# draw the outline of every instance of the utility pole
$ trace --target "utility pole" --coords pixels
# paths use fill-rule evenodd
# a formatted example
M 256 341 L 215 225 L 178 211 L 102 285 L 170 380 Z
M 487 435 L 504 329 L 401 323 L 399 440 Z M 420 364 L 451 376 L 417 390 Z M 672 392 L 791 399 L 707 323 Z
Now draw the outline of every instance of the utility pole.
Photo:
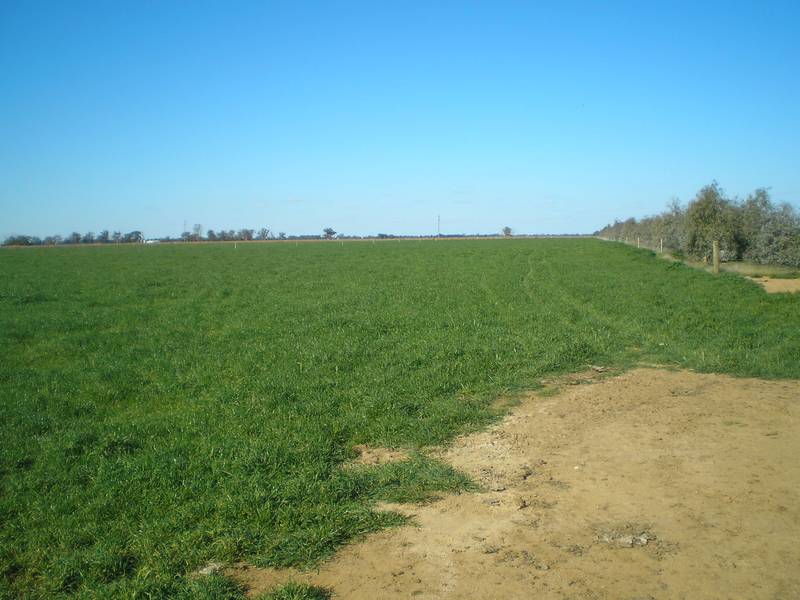
M 437 215 L 437 238 L 442 236 L 441 235 L 440 220 L 440 215 Z

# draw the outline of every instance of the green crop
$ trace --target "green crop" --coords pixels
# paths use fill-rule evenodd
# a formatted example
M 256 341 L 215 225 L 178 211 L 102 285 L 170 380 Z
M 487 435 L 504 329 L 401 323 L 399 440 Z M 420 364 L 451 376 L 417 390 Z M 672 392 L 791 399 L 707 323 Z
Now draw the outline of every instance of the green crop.
M 426 456 L 425 449 L 492 421 L 494 397 L 538 385 L 543 376 L 596 364 L 624 366 L 644 361 L 733 374 L 772 377 L 800 377 L 800 296 L 768 296 L 757 285 L 729 273 L 716 277 L 626 246 L 593 240 L 498 240 L 478 241 L 229 244 L 10 249 L 0 253 L 0 595 L 32 597 L 238 597 L 242 590 L 221 575 L 199 580 L 192 573 L 211 561 L 246 560 L 261 566 L 310 565 L 356 537 L 402 521 L 400 516 L 373 510 L 377 499 L 416 501 L 470 485 L 463 476 Z M 375 468 L 342 469 L 355 443 L 411 449 L 409 461 Z

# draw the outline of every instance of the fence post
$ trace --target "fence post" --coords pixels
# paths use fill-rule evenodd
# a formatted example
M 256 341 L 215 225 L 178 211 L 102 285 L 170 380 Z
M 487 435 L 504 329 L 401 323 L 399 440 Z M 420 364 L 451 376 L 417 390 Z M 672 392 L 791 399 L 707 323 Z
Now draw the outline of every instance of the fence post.
M 640 238 L 641 237 L 637 236 L 637 248 L 640 248 Z
M 712 258 L 713 262 L 712 265 L 712 270 L 714 274 L 718 274 L 720 267 L 720 255 L 719 242 L 715 239 L 712 244 Z
M 663 238 L 660 238 L 660 253 L 663 253 Z

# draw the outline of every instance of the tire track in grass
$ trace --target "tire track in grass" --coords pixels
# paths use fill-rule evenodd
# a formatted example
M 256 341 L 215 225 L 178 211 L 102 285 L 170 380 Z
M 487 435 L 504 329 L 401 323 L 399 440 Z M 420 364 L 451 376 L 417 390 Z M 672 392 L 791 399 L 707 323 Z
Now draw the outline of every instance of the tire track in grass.
M 565 285 L 560 283 L 563 279 L 543 259 L 535 266 L 533 256 L 528 256 L 529 268 L 523 282 L 523 289 L 530 299 L 535 301 L 553 303 L 553 298 L 557 299 L 555 310 L 549 310 L 548 315 L 554 318 L 558 326 L 548 328 L 560 332 L 570 332 L 575 339 L 586 339 L 586 327 L 594 334 L 590 337 L 596 342 L 603 341 L 605 346 L 612 339 L 612 335 L 624 332 L 627 337 L 636 330 L 629 319 L 614 319 L 596 309 L 593 305 L 576 297 Z M 565 307 L 579 315 L 579 319 L 571 319 Z M 592 323 L 600 323 L 608 333 L 601 334 L 601 328 L 592 327 Z M 602 353 L 608 353 L 611 349 L 605 348 Z M 542 269 L 537 272 L 537 265 Z

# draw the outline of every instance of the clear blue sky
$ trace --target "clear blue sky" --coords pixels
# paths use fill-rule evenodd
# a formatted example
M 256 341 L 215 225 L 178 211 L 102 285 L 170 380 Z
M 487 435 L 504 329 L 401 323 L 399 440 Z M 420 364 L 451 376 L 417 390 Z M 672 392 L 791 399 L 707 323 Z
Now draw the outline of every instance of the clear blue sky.
M 290 233 L 314 233 L 329 225 L 344 233 L 431 233 L 440 213 L 444 232 L 495 232 L 506 224 L 520 232 L 590 232 L 617 218 L 658 212 L 673 195 L 687 202 L 701 186 L 715 179 L 732 195 L 744 195 L 756 187 L 771 186 L 775 201 L 800 202 L 800 2 L 755 2 L 506 3 L 500 2 L 160 2 L 44 2 L 3 0 L 0 4 L 0 235 L 142 229 L 147 236 L 179 235 L 185 221 L 219 229 L 265 226 Z

